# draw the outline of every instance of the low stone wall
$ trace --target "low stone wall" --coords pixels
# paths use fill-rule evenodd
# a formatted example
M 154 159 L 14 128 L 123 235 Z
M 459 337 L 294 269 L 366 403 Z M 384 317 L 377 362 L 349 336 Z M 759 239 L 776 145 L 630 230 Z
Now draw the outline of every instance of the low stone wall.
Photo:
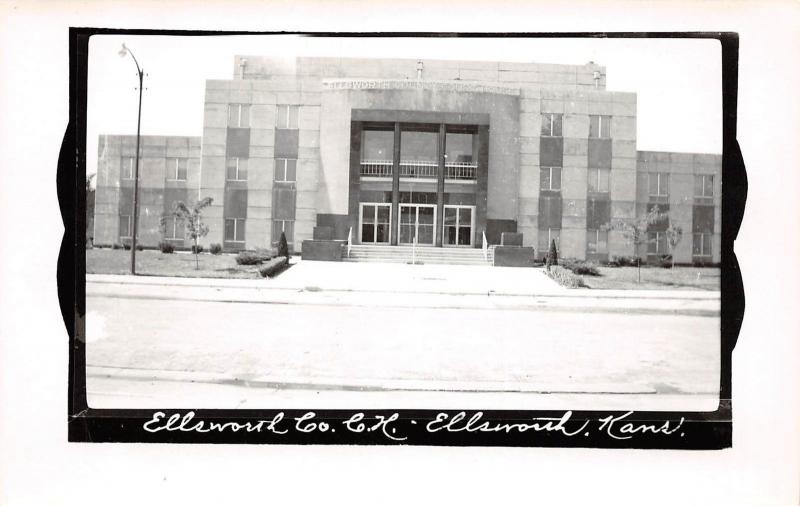
M 535 252 L 533 247 L 507 246 L 496 246 L 494 249 L 494 266 L 523 267 L 532 267 L 534 264 Z
M 302 251 L 301 256 L 302 260 L 327 261 L 342 261 L 342 249 L 343 241 L 335 240 L 304 240 L 302 243 Z

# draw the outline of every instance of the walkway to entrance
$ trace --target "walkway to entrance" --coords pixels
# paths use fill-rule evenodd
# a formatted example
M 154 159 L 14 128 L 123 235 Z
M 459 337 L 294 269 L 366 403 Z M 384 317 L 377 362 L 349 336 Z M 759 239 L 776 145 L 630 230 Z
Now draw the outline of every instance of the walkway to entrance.
M 543 269 L 462 265 L 414 265 L 391 263 L 329 262 L 299 261 L 296 265 L 272 281 L 271 286 L 302 289 L 315 288 L 326 290 L 355 290 L 368 292 L 423 293 L 533 295 L 561 294 L 569 291 L 556 283 L 545 274 Z

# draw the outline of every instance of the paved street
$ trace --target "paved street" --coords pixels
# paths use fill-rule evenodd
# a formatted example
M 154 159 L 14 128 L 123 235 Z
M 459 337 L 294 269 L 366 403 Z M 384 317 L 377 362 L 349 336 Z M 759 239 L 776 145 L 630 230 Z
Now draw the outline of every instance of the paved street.
M 439 407 L 451 402 L 508 408 L 532 403 L 539 409 L 561 401 L 620 408 L 674 409 L 683 402 L 691 410 L 699 402 L 714 409 L 719 373 L 719 318 L 664 312 L 578 311 L 542 296 L 543 310 L 527 298 L 428 294 L 424 296 L 373 293 L 348 296 L 290 290 L 293 299 L 259 295 L 249 289 L 252 303 L 234 293 L 248 288 L 151 286 L 87 282 L 87 351 L 89 400 L 91 406 L 178 406 L 190 399 L 204 407 L 285 407 L 293 403 L 348 407 L 380 404 Z

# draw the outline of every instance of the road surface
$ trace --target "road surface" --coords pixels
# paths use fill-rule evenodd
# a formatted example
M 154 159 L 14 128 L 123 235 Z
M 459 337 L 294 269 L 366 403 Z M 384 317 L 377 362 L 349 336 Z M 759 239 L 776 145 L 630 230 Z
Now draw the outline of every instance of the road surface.
M 284 406 L 293 400 L 314 400 L 343 407 L 380 398 L 414 405 L 430 403 L 442 407 L 442 398 L 483 405 L 498 403 L 506 407 L 539 399 L 596 399 L 611 396 L 613 405 L 647 402 L 654 395 L 671 406 L 683 398 L 688 404 L 702 399 L 711 410 L 716 406 L 720 363 L 719 318 L 670 314 L 635 314 L 524 309 L 470 309 L 350 305 L 346 304 L 254 303 L 96 295 L 90 289 L 87 295 L 87 386 L 92 407 L 176 406 L 191 397 L 194 407 Z

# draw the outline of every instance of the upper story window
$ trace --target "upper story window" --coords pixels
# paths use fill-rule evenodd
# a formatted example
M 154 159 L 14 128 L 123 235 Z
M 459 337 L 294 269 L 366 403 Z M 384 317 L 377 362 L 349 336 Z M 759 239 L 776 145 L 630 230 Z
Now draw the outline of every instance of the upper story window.
M 561 167 L 542 167 L 540 170 L 540 191 L 561 191 Z
M 706 203 L 708 204 L 713 203 L 714 191 L 714 176 L 709 174 L 704 174 L 702 175 L 695 175 L 694 188 L 694 195 L 696 203 Z
M 299 107 L 295 105 L 276 105 L 276 128 L 281 129 L 298 129 L 298 123 Z
M 135 157 L 122 157 L 121 168 L 121 173 L 122 179 L 133 179 L 135 163 Z
M 188 160 L 185 158 L 167 158 L 167 180 L 176 181 L 185 181 L 187 178 L 187 170 Z
M 234 157 L 226 159 L 226 180 L 231 181 L 243 181 L 247 180 L 247 159 Z
M 562 129 L 563 115 L 558 113 L 544 113 L 542 116 L 542 121 L 541 136 L 550 137 L 562 137 Z
M 274 182 L 296 182 L 296 173 L 297 159 L 275 158 Z
M 246 104 L 229 104 L 228 113 L 228 127 L 249 128 L 250 126 L 250 105 Z
M 649 175 L 649 197 L 665 198 L 669 196 L 669 174 L 660 172 L 651 172 Z
M 589 138 L 611 138 L 610 129 L 612 117 L 607 115 L 590 115 L 590 125 Z
M 375 127 L 363 128 L 361 135 L 361 149 L 360 172 L 360 176 L 379 177 L 391 177 L 392 173 L 394 150 L 394 130 L 392 126 L 386 127 Z
M 605 193 L 609 192 L 610 173 L 610 169 L 588 169 L 588 192 Z

